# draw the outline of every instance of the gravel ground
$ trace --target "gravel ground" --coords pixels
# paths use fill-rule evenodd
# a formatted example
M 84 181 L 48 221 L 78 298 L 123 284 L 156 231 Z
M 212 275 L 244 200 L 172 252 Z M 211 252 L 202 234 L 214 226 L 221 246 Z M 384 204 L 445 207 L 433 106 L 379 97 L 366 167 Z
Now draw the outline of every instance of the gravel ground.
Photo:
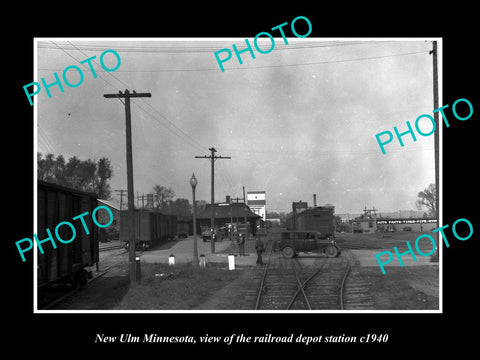
M 169 287 L 165 287 L 165 282 L 161 288 L 159 278 L 154 275 L 160 271 L 154 266 L 142 266 L 142 283 L 138 286 L 129 286 L 128 281 L 127 254 L 123 249 L 101 254 L 100 272 L 109 267 L 109 271 L 89 284 L 73 296 L 58 304 L 52 309 L 77 310 L 110 310 L 142 308 L 141 303 L 146 304 L 144 308 L 161 310 L 166 309 L 199 310 L 238 310 L 243 309 L 246 292 L 250 294 L 259 286 L 259 269 L 255 267 L 246 267 L 230 272 L 224 269 L 212 270 L 213 277 L 198 278 L 189 274 L 168 280 Z M 427 257 L 417 257 L 418 262 L 404 260 L 408 266 L 400 267 L 397 261 L 386 267 L 386 275 L 382 274 L 374 255 L 384 250 L 392 250 L 395 245 L 401 250 L 407 239 L 412 243 L 419 234 L 409 232 L 391 234 L 339 234 L 337 238 L 340 248 L 349 249 L 357 259 L 358 270 L 355 275 L 359 281 L 369 281 L 372 285 L 369 291 L 374 300 L 373 310 L 434 310 L 439 308 L 439 264 L 430 262 Z M 199 289 L 197 298 L 182 302 L 178 300 L 192 293 L 182 288 L 186 286 Z M 157 297 L 170 288 L 177 289 L 178 297 L 166 297 L 159 303 Z M 138 297 L 141 292 L 141 301 Z

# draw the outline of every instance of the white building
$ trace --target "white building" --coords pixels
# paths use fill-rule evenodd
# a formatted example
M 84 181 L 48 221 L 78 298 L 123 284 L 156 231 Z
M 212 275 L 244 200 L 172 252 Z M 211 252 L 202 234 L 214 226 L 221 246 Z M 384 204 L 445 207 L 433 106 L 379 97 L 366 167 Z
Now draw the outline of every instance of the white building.
M 265 221 L 266 219 L 266 198 L 265 191 L 250 191 L 248 192 L 247 193 L 247 205 L 250 207 L 251 211 L 262 217 L 262 220 Z

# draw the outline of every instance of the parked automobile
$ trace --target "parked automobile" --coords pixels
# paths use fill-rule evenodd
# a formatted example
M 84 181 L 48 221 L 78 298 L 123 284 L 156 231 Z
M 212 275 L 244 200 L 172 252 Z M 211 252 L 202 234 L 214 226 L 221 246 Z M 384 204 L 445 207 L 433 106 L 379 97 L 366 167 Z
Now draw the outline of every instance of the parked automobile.
M 288 258 L 292 258 L 300 252 L 315 251 L 315 250 L 323 252 L 328 257 L 337 257 L 339 253 L 334 237 L 320 238 L 319 233 L 315 231 L 298 231 L 292 230 L 290 231 L 284 231 L 280 233 L 280 240 L 277 241 L 276 248 L 281 251 L 284 257 Z
M 213 229 L 209 226 L 201 226 L 201 235 L 203 242 L 211 241 L 212 235 L 213 233 L 215 236 L 215 242 L 220 241 L 221 241 L 225 238 L 228 237 L 228 232 L 226 227 L 224 226 L 219 227 L 217 226 Z
M 405 226 L 403 229 L 403 231 L 412 231 L 412 227 L 410 226 Z

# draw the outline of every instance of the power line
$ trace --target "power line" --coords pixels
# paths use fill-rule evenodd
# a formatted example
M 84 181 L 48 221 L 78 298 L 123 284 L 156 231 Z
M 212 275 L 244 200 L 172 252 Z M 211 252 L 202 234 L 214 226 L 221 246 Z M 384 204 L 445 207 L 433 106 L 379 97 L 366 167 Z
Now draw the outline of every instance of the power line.
M 242 155 L 248 155 L 248 153 L 259 154 L 276 154 L 280 157 L 291 156 L 296 156 L 300 154 L 305 157 L 306 151 L 303 150 L 289 149 L 263 150 L 263 151 L 245 149 L 226 148 L 223 150 L 230 152 L 239 152 L 244 154 Z M 376 150 L 366 150 L 362 151 L 354 150 L 337 150 L 333 149 L 330 151 L 324 151 L 310 150 L 311 155 L 318 156 L 328 156 L 336 154 L 355 155 L 363 155 L 376 154 L 380 152 Z M 423 147 L 404 149 L 391 150 L 392 153 L 397 152 L 415 152 L 422 151 L 431 150 L 431 147 L 427 146 L 423 146 Z
M 111 76 L 128 88 L 129 86 L 129 84 L 127 84 L 115 76 L 112 72 L 108 72 L 110 76 Z M 83 55 L 88 57 L 88 55 L 83 52 L 83 51 L 79 49 L 73 44 L 68 41 L 72 46 L 83 54 Z M 98 65 L 100 65 L 97 61 L 93 60 L 94 63 Z
M 182 133 L 188 140 L 192 142 L 192 144 L 196 144 L 193 146 L 196 147 L 200 150 L 202 150 L 202 151 L 206 149 L 206 146 L 204 146 L 191 136 L 186 133 L 180 128 L 177 126 L 170 120 L 164 115 L 162 114 L 156 109 L 151 105 L 144 100 L 142 99 L 146 104 L 148 106 L 169 123 L 176 129 Z
M 166 128 L 167 129 L 173 134 L 176 136 L 186 144 L 194 148 L 199 150 L 204 151 L 204 147 L 202 147 L 194 143 L 193 140 L 189 140 L 185 138 L 184 138 L 168 126 L 163 122 L 161 121 L 148 111 L 135 102 L 131 102 L 135 105 L 142 111 L 148 115 L 159 124 Z
M 315 62 L 306 63 L 286 64 L 270 65 L 251 67 L 239 67 L 225 68 L 225 70 L 250 70 L 270 68 L 292 67 L 299 66 L 306 66 L 327 64 L 331 64 L 352 62 L 370 60 L 413 55 L 426 54 L 430 51 L 425 50 L 424 51 L 401 53 L 392 54 L 375 56 L 358 58 L 348 59 L 334 60 L 330 60 Z M 146 70 L 116 70 L 116 72 L 135 73 L 156 73 L 179 72 L 190 72 L 213 71 L 219 71 L 219 68 L 202 68 L 198 69 L 168 69 Z M 59 69 L 43 68 L 39 68 L 39 70 L 52 71 L 62 71 Z
M 41 136 L 39 138 L 37 135 L 37 140 L 43 139 L 42 140 L 43 142 L 52 154 L 54 153 L 58 153 L 59 152 L 55 151 L 55 147 L 51 144 L 46 135 L 41 128 L 37 125 L 37 134 Z
M 80 61 L 70 54 L 64 49 L 57 45 L 55 42 L 51 41 L 54 45 L 55 45 L 61 50 L 69 56 L 75 60 L 75 61 L 80 63 Z M 117 90 L 119 90 L 119 89 L 109 82 L 104 78 L 100 75 L 98 75 L 102 80 L 112 87 Z M 87 65 L 84 65 L 85 68 L 87 68 Z
M 46 149 L 45 143 L 44 145 L 40 140 L 40 139 L 39 137 L 37 144 L 40 150 L 42 150 L 39 152 L 46 154 L 50 152 L 51 154 L 51 151 L 47 150 Z
M 207 147 L 205 147 L 200 144 L 193 138 L 187 134 L 181 129 L 178 127 L 171 121 L 165 116 L 162 114 L 150 104 L 143 98 L 140 98 L 141 101 L 156 112 L 159 115 L 168 122 L 176 129 L 182 133 L 187 139 L 193 143 L 197 144 L 200 150 L 203 150 Z M 128 87 L 130 86 L 114 75 L 115 74 L 110 73 L 111 76 L 124 85 Z M 67 42 L 69 43 L 82 53 L 83 55 L 88 56 L 88 55 L 83 52 L 83 51 L 79 49 L 73 44 L 69 41 Z M 173 132 L 170 128 L 166 127 L 172 132 Z M 134 102 L 135 104 L 141 108 L 139 105 Z M 98 65 L 99 65 L 95 60 L 94 62 Z
M 200 144 L 193 138 L 187 134 L 177 126 L 165 116 L 163 115 L 156 109 L 142 98 L 140 99 L 151 108 L 158 114 L 167 121 L 179 131 L 188 139 L 187 141 L 179 135 L 173 130 L 158 119 L 153 115 L 147 111 L 141 106 L 137 102 L 133 101 L 131 102 L 143 111 L 149 115 L 155 120 L 165 127 L 171 132 L 189 145 L 203 151 L 207 147 L 205 147 Z M 111 73 L 108 74 L 127 87 L 131 87 L 120 79 Z M 118 88 L 99 75 L 100 78 L 115 89 L 120 91 Z M 73 48 L 81 52 L 85 56 L 89 56 L 79 49 L 73 44 L 69 42 Z M 70 54 L 64 49 L 60 49 L 62 50 L 76 61 L 78 62 L 80 61 Z M 54 45 L 58 46 L 58 45 L 51 41 Z M 99 65 L 95 60 L 92 61 Z M 120 102 L 122 100 L 119 98 Z
M 211 53 L 223 49 L 221 46 L 127 46 L 115 44 L 115 50 L 118 52 L 130 52 L 153 53 L 166 53 L 170 54 L 181 53 Z M 286 50 L 307 49 L 344 46 L 361 45 L 367 45 L 394 42 L 394 40 L 352 40 L 348 41 L 336 40 L 324 41 L 316 42 L 312 41 L 306 42 L 291 42 L 288 44 L 275 44 L 274 50 Z M 66 50 L 72 50 L 80 48 L 85 51 L 102 51 L 111 45 L 105 45 L 83 44 L 73 45 L 70 41 L 66 41 L 71 45 L 64 44 L 60 46 Z M 36 47 L 47 49 L 58 49 L 58 47 L 52 47 L 49 43 L 38 42 Z M 259 41 L 270 41 L 270 40 L 260 38 Z M 243 43 L 242 41 L 237 44 Z

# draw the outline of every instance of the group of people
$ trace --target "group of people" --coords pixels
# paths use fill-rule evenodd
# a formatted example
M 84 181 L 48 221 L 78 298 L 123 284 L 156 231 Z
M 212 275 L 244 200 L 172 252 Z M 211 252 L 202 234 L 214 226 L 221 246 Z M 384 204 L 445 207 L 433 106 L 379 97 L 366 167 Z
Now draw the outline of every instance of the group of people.
M 262 240 L 258 237 L 256 237 L 255 240 L 255 249 L 257 253 L 257 259 L 256 264 L 259 265 L 264 265 L 262 257 L 262 255 L 265 250 L 265 245 Z M 236 240 L 239 250 L 239 256 L 245 256 L 245 236 L 241 233 L 239 233 Z

